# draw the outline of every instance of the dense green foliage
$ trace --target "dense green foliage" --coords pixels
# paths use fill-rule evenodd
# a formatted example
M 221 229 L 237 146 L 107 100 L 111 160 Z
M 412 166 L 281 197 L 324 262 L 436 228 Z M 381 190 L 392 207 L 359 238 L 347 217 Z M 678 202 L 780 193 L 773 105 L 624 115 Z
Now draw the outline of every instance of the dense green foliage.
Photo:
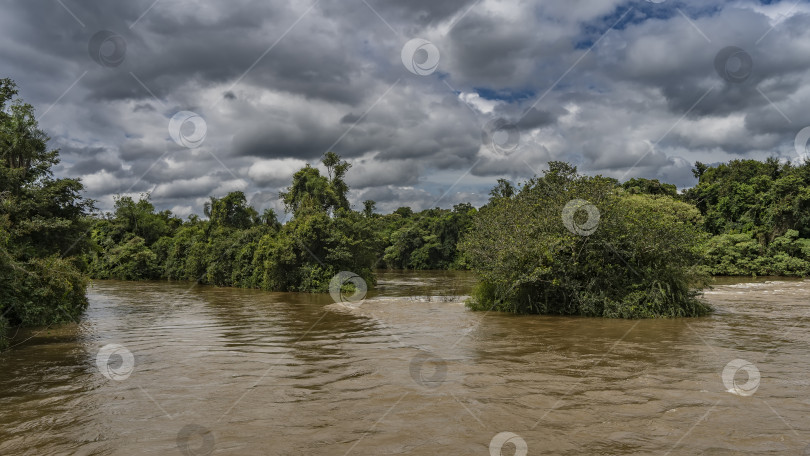
M 348 188 L 344 181 L 349 164 L 332 152 L 326 154 L 322 162 L 327 171 L 325 176 L 316 168 L 307 166 L 295 173 L 291 184 L 280 196 L 292 218 L 282 226 L 273 210 L 267 210 L 261 215 L 248 205 L 243 192 L 233 192 L 222 198 L 211 198 L 204 211 L 208 221 L 194 216 L 184 222 L 167 211 L 157 212 L 145 194 L 138 202 L 126 196 L 116 199 L 114 212 L 97 221 L 91 233 L 93 249 L 87 256 L 91 276 L 97 278 L 190 280 L 205 284 L 283 291 L 327 291 L 331 278 L 343 269 L 358 274 L 371 284 L 375 283 L 373 268 L 441 269 L 465 267 L 456 246 L 463 234 L 470 228 L 476 209 L 468 204 L 457 205 L 453 210 L 431 209 L 415 213 L 405 206 L 388 215 L 375 214 L 373 201 L 366 201 L 362 212 L 351 211 L 346 195 Z
M 477 210 L 469 204 L 458 204 L 451 211 L 437 208 L 414 213 L 407 207 L 401 208 L 391 214 L 380 216 L 374 224 L 382 235 L 382 242 L 384 249 L 380 256 L 382 260 L 377 266 L 395 269 L 462 269 L 467 267 L 457 247 L 460 238 L 472 227 L 472 222 Z
M 65 256 L 75 253 L 80 253 L 87 245 L 85 232 L 88 226 L 84 217 L 93 204 L 81 198 L 82 185 L 77 179 L 54 179 L 50 169 L 58 163 L 58 151 L 47 149 L 48 137 L 39 129 L 32 106 L 14 98 L 17 92 L 14 83 L 9 79 L 0 80 L 0 347 L 7 345 L 6 333 L 8 327 L 44 325 L 75 320 L 87 305 L 85 294 L 86 281 L 79 269 L 75 258 Z
M 622 188 L 626 190 L 629 193 L 637 194 L 638 193 L 654 195 L 665 195 L 673 197 L 677 196 L 677 187 L 672 184 L 661 183 L 656 179 L 636 178 L 632 178 L 622 184 Z
M 685 200 L 697 206 L 705 217 L 704 229 L 714 236 L 707 245 L 706 261 L 711 273 L 721 275 L 783 275 L 810 276 L 810 161 L 797 165 L 779 162 L 775 159 L 769 159 L 764 162 L 753 160 L 735 160 L 712 168 L 697 162 L 694 172 L 699 179 L 698 185 L 686 191 L 683 196 Z
M 483 310 L 490 309 L 519 313 L 542 313 L 630 318 L 692 316 L 704 314 L 709 309 L 696 298 L 707 278 L 699 266 L 703 238 L 700 213 L 693 207 L 670 197 L 628 193 L 619 186 L 614 179 L 577 175 L 576 169 L 565 163 L 552 162 L 544 176 L 532 178 L 509 196 L 500 196 L 505 192 L 495 191 L 489 204 L 482 208 L 461 247 L 481 281 L 468 304 L 472 309 Z M 580 209 L 569 213 L 572 226 L 595 228 L 579 231 L 570 229 L 564 221 L 567 203 L 580 200 Z M 582 205 L 586 200 L 598 210 L 589 214 Z
M 96 223 L 91 235 L 95 250 L 89 255 L 90 273 L 95 278 L 188 280 L 211 285 L 245 287 L 282 291 L 327 291 L 330 279 L 341 270 L 350 270 L 374 284 L 372 268 L 375 264 L 373 234 L 364 216 L 349 209 L 345 194 L 348 189 L 342 179 L 349 165 L 334 154 L 328 154 L 324 161 L 330 176 L 322 176 L 318 169 L 307 166 L 295 174 L 293 183 L 283 196 L 286 205 L 294 215 L 288 223 L 281 225 L 272 209 L 261 215 L 248 205 L 243 192 L 233 192 L 222 198 L 211 198 L 205 209 L 208 221 L 194 216 L 184 222 L 167 211 L 157 212 L 146 196 L 138 201 L 125 197 L 116 199 L 114 212 Z
M 777 161 L 737 160 L 714 166 L 696 163 L 694 172 L 699 184 L 679 195 L 674 185 L 637 177 L 622 183 L 610 178 L 581 176 L 567 163 L 551 162 L 548 172 L 517 187 L 501 178 L 491 192 L 489 203 L 479 210 L 467 203 L 448 209 L 434 208 L 416 212 L 406 206 L 386 215 L 375 213 L 375 201 L 365 201 L 360 212 L 350 207 L 345 176 L 352 166 L 330 151 L 323 157 L 321 169 L 307 165 L 295 173 L 289 187 L 279 195 L 291 219 L 282 225 L 273 209 L 259 214 L 239 191 L 209 200 L 204 209 L 205 219 L 192 214 L 186 221 L 167 211 L 157 211 L 146 194 L 137 201 L 124 195 L 116 198 L 113 213 L 88 218 L 93 202 L 81 198 L 82 184 L 76 179 L 54 179 L 51 169 L 59 162 L 58 151 L 47 149 L 48 136 L 39 128 L 32 107 L 18 99 L 14 82 L 0 79 L 0 347 L 5 346 L 8 327 L 45 325 L 77 319 L 87 304 L 85 276 L 130 280 L 163 279 L 282 291 L 327 291 L 330 280 L 340 271 L 351 271 L 374 285 L 374 269 L 474 269 L 482 279 L 468 304 L 473 308 L 525 313 L 554 313 L 627 318 L 702 315 L 709 309 L 696 298 L 709 273 L 717 275 L 810 275 L 810 160 L 797 165 Z

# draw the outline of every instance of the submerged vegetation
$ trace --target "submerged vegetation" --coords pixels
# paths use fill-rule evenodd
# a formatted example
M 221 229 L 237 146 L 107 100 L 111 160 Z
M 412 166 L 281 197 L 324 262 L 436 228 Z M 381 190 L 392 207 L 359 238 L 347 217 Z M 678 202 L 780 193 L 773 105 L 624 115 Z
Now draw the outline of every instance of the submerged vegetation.
M 532 178 L 510 196 L 494 195 L 489 204 L 482 208 L 461 248 L 481 278 L 468 305 L 480 311 L 489 309 L 519 313 L 538 313 L 630 318 L 694 316 L 706 313 L 709 309 L 696 298 L 708 279 L 700 264 L 702 243 L 705 237 L 700 227 L 701 217 L 696 208 L 667 196 L 631 193 L 617 186 L 614 179 L 577 175 L 576 169 L 565 163 L 553 162 L 544 176 Z
M 0 80 L 0 347 L 7 343 L 6 334 L 9 327 L 44 325 L 75 320 L 86 307 L 86 277 L 129 280 L 164 279 L 280 291 L 325 292 L 336 273 L 349 270 L 373 285 L 375 269 L 473 269 L 481 279 L 468 304 L 473 309 L 629 318 L 695 316 L 709 311 L 697 298 L 709 275 L 810 275 L 810 161 L 794 164 L 776 161 L 737 160 L 713 166 L 696 163 L 694 173 L 700 182 L 680 194 L 673 185 L 638 177 L 622 183 L 607 177 L 580 175 L 572 165 L 552 161 L 547 172 L 518 186 L 500 178 L 488 203 L 480 209 L 461 203 L 450 209 L 434 208 L 416 212 L 406 206 L 386 215 L 375 213 L 375 201 L 364 201 L 362 210 L 351 209 L 345 177 L 352 166 L 331 151 L 323 156 L 322 167 L 306 166 L 295 173 L 290 186 L 279 195 L 291 219 L 282 224 L 272 208 L 259 213 L 240 191 L 209 199 L 202 218 L 194 214 L 184 220 L 166 210 L 158 212 L 146 194 L 137 199 L 118 195 L 112 213 L 91 215 L 94 203 L 81 197 L 82 185 L 77 179 L 54 179 L 51 168 L 58 163 L 58 150 L 47 150 L 47 136 L 38 127 L 32 107 L 16 98 L 16 85 L 9 79 Z

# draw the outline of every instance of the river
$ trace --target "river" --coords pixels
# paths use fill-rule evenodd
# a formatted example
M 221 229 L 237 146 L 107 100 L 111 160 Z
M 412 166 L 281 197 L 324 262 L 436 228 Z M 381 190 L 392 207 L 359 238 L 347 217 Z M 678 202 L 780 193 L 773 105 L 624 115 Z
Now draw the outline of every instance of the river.
M 810 280 L 723 280 L 704 296 L 717 309 L 709 318 L 631 321 L 468 312 L 458 298 L 468 293 L 474 281 L 470 274 L 449 272 L 407 273 L 381 272 L 378 286 L 361 302 L 334 303 L 330 296 L 193 286 L 183 283 L 95 281 L 89 289 L 90 305 L 81 323 L 18 334 L 14 347 L 0 355 L 0 454 L 122 454 L 412 455 L 761 454 L 807 454 L 810 435 Z

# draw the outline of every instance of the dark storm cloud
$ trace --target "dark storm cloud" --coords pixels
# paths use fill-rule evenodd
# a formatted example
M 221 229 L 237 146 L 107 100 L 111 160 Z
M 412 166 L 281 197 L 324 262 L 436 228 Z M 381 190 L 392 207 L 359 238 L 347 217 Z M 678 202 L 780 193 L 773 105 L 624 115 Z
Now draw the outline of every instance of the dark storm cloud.
M 141 103 L 143 104 L 138 104 L 133 107 L 133 112 L 142 112 L 140 111 L 149 112 L 155 112 L 156 110 L 154 106 L 152 104 L 148 103 Z
M 256 119 L 243 129 L 235 134 L 233 142 L 233 148 L 235 155 L 263 158 L 297 158 L 305 160 L 317 159 L 326 152 L 331 144 L 338 139 L 341 133 L 335 126 L 324 126 L 308 118 L 296 119 L 280 118 L 282 119 Z
M 115 172 L 122 169 L 122 161 L 112 152 L 101 147 L 77 149 L 68 147 L 60 149 L 61 154 L 63 158 L 75 158 L 79 159 L 67 168 L 67 173 L 71 175 L 77 175 L 92 174 L 101 171 Z
M 340 123 L 343 124 L 353 124 L 361 120 L 361 115 L 352 113 L 347 113 L 347 114 L 342 117 L 341 116 Z
M 581 0 L 574 9 L 567 2 L 504 2 L 492 0 L 414 1 L 378 0 L 307 3 L 237 0 L 227 3 L 158 1 L 100 2 L 35 0 L 8 3 L 0 20 L 2 74 L 18 81 L 23 98 L 34 104 L 54 147 L 63 149 L 58 174 L 83 178 L 89 195 L 111 205 L 112 193 L 152 191 L 157 207 L 199 212 L 207 196 L 241 188 L 264 207 L 281 208 L 273 198 L 305 161 L 314 164 L 330 148 L 355 164 L 348 177 L 354 204 L 371 197 L 382 211 L 403 205 L 428 206 L 446 189 L 450 193 L 438 203 L 446 207 L 465 199 L 480 203 L 497 177 L 525 178 L 543 170 L 549 160 L 568 160 L 582 171 L 621 177 L 656 177 L 687 187 L 693 182 L 690 170 L 693 161 L 717 162 L 740 157 L 791 156 L 795 134 L 810 122 L 810 48 L 810 8 L 805 4 L 687 0 L 659 3 L 617 0 Z M 189 150 L 171 140 L 168 120 L 181 109 L 195 112 L 206 121 L 207 136 L 199 148 Z M 403 44 L 414 37 L 429 40 L 441 54 L 435 74 L 413 75 L 400 63 Z M 520 134 L 518 148 L 505 156 L 482 144 L 482 127 L 499 116 L 516 124 Z M 751 56 L 752 71 L 742 83 L 727 82 L 715 69 L 715 57 L 726 46 L 737 46 Z M 127 47 L 122 62 L 104 66 L 88 49 L 92 36 L 105 29 L 121 36 Z
M 559 116 L 568 113 L 567 109 L 556 106 L 554 108 L 555 112 L 540 110 L 532 107 L 522 115 L 515 125 L 522 130 L 528 130 L 553 125 Z
M 126 162 L 132 162 L 145 159 L 151 161 L 155 160 L 163 154 L 164 150 L 158 150 L 141 141 L 133 140 L 126 141 L 122 141 L 119 148 L 119 157 Z
M 552 75 L 533 71 L 542 63 L 554 59 L 561 50 L 570 51 L 572 46 L 570 42 L 554 43 L 550 46 L 537 46 L 536 31 L 529 27 L 522 27 L 504 23 L 496 18 L 486 16 L 480 13 L 471 13 L 465 21 L 454 28 L 449 38 L 448 60 L 454 65 L 453 69 L 459 72 L 462 79 L 474 83 L 482 83 L 499 88 L 521 86 L 530 76 L 552 78 Z
M 382 161 L 367 159 L 355 161 L 352 168 L 355 172 L 347 176 L 347 182 L 352 188 L 359 189 L 391 185 L 410 186 L 418 183 L 421 170 L 418 161 L 410 160 L 390 160 Z

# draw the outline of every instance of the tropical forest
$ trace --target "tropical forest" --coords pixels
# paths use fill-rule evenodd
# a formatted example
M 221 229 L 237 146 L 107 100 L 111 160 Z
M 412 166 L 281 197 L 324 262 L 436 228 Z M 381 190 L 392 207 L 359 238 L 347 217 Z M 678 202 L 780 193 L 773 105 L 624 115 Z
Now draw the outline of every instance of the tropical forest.
M 373 286 L 377 269 L 437 270 L 452 269 L 475 271 L 480 280 L 467 305 L 476 310 L 631 318 L 697 316 L 710 311 L 697 297 L 713 276 L 810 276 L 810 163 L 744 160 L 709 165 L 698 162 L 693 167 L 698 184 L 679 193 L 674 185 L 637 177 L 621 182 L 609 177 L 582 175 L 569 163 L 551 162 L 544 174 L 516 184 L 501 178 L 493 188 L 487 205 L 456 204 L 452 209 L 435 208 L 417 211 L 404 206 L 389 214 L 377 214 L 374 201 L 364 201 L 361 208 L 352 207 L 347 198 L 348 187 L 344 180 L 352 165 L 333 152 L 326 153 L 319 166 L 306 166 L 295 173 L 287 190 L 279 195 L 292 217 L 283 225 L 272 208 L 259 213 L 240 191 L 211 197 L 201 214 L 182 219 L 167 210 L 157 211 L 146 193 L 137 198 L 118 196 L 113 212 L 101 213 L 82 194 L 82 183 L 76 179 L 52 177 L 51 167 L 59 161 L 59 152 L 49 147 L 47 134 L 39 128 L 32 107 L 16 97 L 15 82 L 4 79 L 0 88 L 2 159 L 0 163 L 0 288 L 0 329 L 5 336 L 10 328 L 74 320 L 87 303 L 84 294 L 88 279 L 150 280 L 184 281 L 220 287 L 255 288 L 274 291 L 327 292 L 331 278 L 341 271 L 351 271 Z M 593 215 L 575 208 L 571 215 L 574 227 L 598 217 L 593 233 L 579 233 L 566 227 L 562 216 L 569 201 L 584 201 L 596 208 Z

